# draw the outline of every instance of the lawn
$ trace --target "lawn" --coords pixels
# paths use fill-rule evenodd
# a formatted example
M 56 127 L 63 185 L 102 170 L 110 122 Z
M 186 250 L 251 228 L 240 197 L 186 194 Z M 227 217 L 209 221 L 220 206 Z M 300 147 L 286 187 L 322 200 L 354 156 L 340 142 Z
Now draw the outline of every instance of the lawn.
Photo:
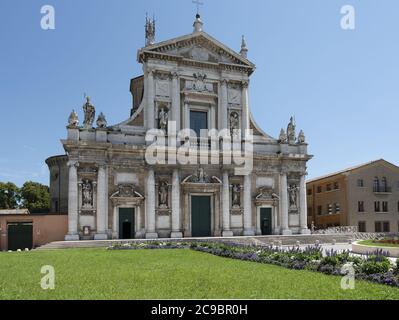
M 0 253 L 0 299 L 163 299 L 244 298 L 253 299 L 258 298 L 271 299 L 399 299 L 399 289 L 383 285 L 360 281 L 356 281 L 356 290 L 342 290 L 340 286 L 341 278 L 308 271 L 297 271 L 274 266 L 219 257 L 186 249 L 138 250 L 74 249 L 67 250 Z M 56 276 L 55 289 L 46 291 L 40 288 L 41 270 L 42 265 L 54 265 Z
M 359 241 L 359 244 L 362 245 L 370 246 L 375 247 L 399 247 L 399 244 L 386 243 L 374 242 L 374 240 L 362 240 L 364 241 Z

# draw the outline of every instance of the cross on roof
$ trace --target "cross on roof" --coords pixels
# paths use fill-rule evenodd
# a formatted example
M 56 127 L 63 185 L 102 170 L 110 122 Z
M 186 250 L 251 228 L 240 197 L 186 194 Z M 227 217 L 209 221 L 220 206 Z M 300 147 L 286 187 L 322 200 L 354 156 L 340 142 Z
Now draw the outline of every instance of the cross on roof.
M 199 13 L 199 8 L 202 4 L 203 5 L 205 4 L 199 0 L 192 0 L 192 3 L 195 4 L 196 4 L 197 8 L 197 16 Z

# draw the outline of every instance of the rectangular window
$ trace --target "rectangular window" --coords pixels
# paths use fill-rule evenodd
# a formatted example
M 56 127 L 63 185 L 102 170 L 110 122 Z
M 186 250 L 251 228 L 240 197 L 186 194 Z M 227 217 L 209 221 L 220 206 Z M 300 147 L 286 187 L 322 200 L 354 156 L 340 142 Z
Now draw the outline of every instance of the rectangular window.
M 357 182 L 357 186 L 360 187 L 364 187 L 364 183 L 363 179 L 358 179 Z
M 374 211 L 376 212 L 380 212 L 381 211 L 380 208 L 380 202 L 379 201 L 375 201 L 374 204 Z
M 382 223 L 378 221 L 376 221 L 375 224 L 375 232 L 382 232 Z
M 358 224 L 358 231 L 361 232 L 366 232 L 366 222 L 362 221 L 359 221 Z
M 190 111 L 190 129 L 192 129 L 196 134 L 198 139 L 199 138 L 201 137 L 200 133 L 202 128 L 203 129 L 208 129 L 208 116 L 207 112 L 195 111 Z
M 358 201 L 358 212 L 364 212 L 365 211 L 364 208 L 364 202 L 362 201 Z
M 327 184 L 326 189 L 326 191 L 331 191 L 332 190 L 331 185 L 332 184 Z
M 383 201 L 382 204 L 382 211 L 386 213 L 389 211 L 388 208 L 388 202 L 387 201 Z
M 335 211 L 336 214 L 339 214 L 340 212 L 340 204 L 339 203 L 335 203 L 334 207 L 335 206 L 334 212 Z
M 307 195 L 310 196 L 312 195 L 312 189 L 310 188 L 308 189 L 307 190 Z
M 322 215 L 322 206 L 318 206 L 317 209 L 317 213 L 318 215 Z
M 390 223 L 388 222 L 383 222 L 383 232 L 385 233 L 389 233 L 390 231 Z
M 318 186 L 317 189 L 317 193 L 322 193 L 322 186 Z
M 308 216 L 312 216 L 313 214 L 313 212 L 312 207 L 308 207 L 308 212 L 307 210 Z
M 334 182 L 334 190 L 339 190 L 339 183 L 338 182 Z
M 330 216 L 333 212 L 333 208 L 332 204 L 328 204 L 327 207 L 328 213 Z

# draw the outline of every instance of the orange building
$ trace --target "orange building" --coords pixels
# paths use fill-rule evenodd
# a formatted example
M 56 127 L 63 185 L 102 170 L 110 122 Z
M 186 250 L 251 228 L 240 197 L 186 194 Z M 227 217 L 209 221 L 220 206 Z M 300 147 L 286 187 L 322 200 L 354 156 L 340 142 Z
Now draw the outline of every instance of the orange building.
M 381 159 L 307 181 L 307 191 L 308 223 L 310 226 L 313 222 L 316 229 L 322 229 L 337 226 L 357 226 L 360 232 L 398 232 L 399 228 L 399 167 L 396 166 L 382 159 Z

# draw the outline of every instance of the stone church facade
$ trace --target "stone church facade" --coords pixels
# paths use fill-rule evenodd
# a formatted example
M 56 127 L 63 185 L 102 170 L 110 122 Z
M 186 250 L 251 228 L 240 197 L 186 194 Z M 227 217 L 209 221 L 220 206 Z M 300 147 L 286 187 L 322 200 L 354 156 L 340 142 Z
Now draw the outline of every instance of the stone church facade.
M 273 234 L 291 234 L 308 233 L 305 177 L 307 161 L 312 157 L 307 154 L 307 145 L 302 130 L 297 137 L 294 119 L 290 121 L 286 130 L 282 129 L 277 140 L 262 131 L 252 118 L 248 98 L 249 78 L 256 68 L 247 58 L 247 48 L 243 38 L 240 52 L 236 53 L 203 31 L 202 19 L 197 14 L 193 32 L 187 35 L 155 44 L 155 22 L 148 18 L 146 24 L 146 46 L 138 50 L 137 61 L 143 65 L 143 75 L 131 80 L 133 104 L 129 119 L 116 125 L 108 125 L 102 112 L 94 123 L 96 110 L 88 98 L 83 107 L 84 119 L 80 126 L 77 113 L 71 112 L 67 128 L 67 138 L 61 141 L 66 152 L 67 161 L 61 161 L 68 173 L 67 185 L 68 231 L 65 240 L 93 239 L 210 237 Z M 251 144 L 249 170 L 237 170 L 238 164 L 225 161 L 227 146 L 235 145 L 240 153 L 245 153 L 247 142 Z M 201 129 L 225 132 L 215 140 L 199 134 Z M 155 142 L 166 141 L 167 149 L 159 148 L 153 153 Z M 162 149 L 165 161 L 149 161 L 148 155 L 153 154 L 162 158 Z M 183 160 L 186 154 L 194 155 L 190 161 L 175 161 L 180 152 Z M 215 152 L 204 156 L 201 152 L 211 149 Z M 178 133 L 172 142 L 172 129 Z M 59 191 L 56 186 L 51 186 L 55 195 Z

